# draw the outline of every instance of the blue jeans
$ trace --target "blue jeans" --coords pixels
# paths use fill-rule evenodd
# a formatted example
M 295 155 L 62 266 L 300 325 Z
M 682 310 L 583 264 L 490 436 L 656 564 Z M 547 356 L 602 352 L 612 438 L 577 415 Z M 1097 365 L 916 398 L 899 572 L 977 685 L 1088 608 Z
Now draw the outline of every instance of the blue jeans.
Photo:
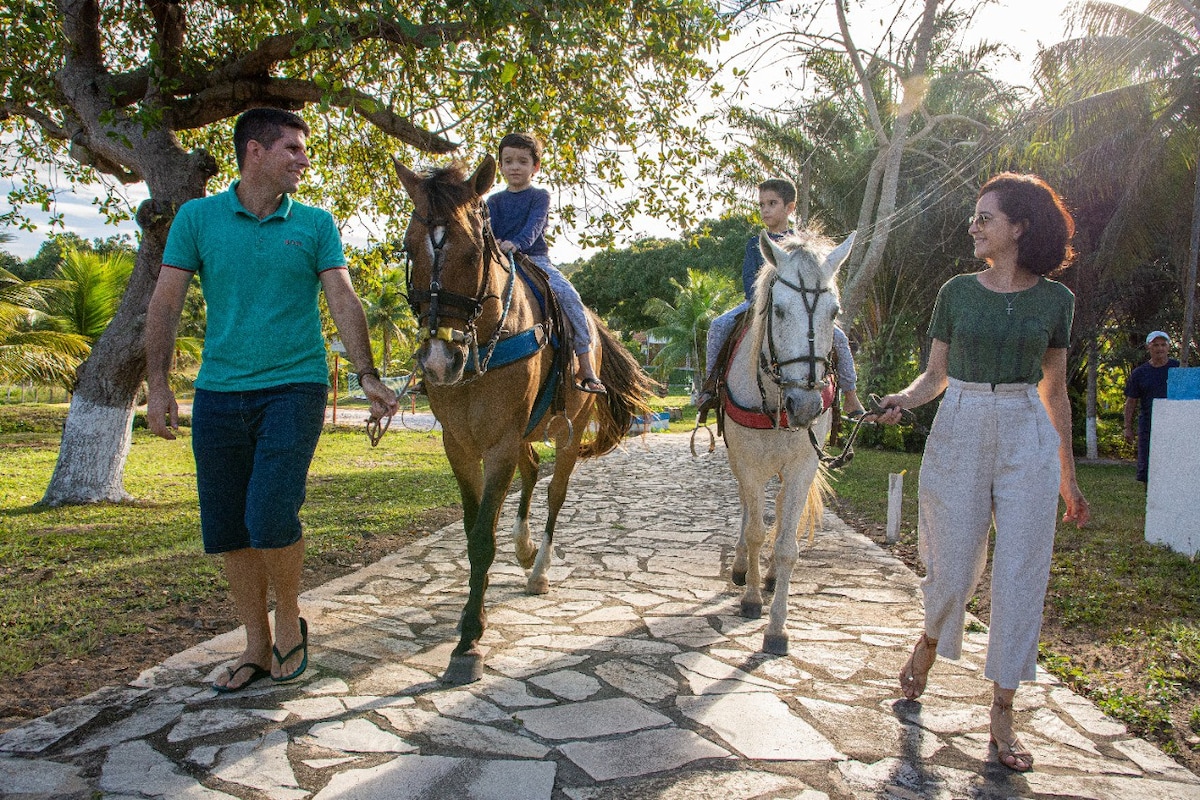
M 591 338 L 587 315 L 580 295 L 567 278 L 553 265 L 548 256 L 529 256 L 530 259 L 547 273 L 550 286 L 560 307 L 570 323 L 573 332 L 574 348 L 576 355 L 582 355 L 591 351 Z
M 197 389 L 192 406 L 192 441 L 196 467 L 202 531 L 205 553 L 218 554 L 246 548 L 271 549 L 286 547 L 300 540 L 302 534 L 299 513 L 304 500 L 307 474 L 323 425 L 328 389 L 321 383 L 299 383 L 243 392 L 220 392 Z

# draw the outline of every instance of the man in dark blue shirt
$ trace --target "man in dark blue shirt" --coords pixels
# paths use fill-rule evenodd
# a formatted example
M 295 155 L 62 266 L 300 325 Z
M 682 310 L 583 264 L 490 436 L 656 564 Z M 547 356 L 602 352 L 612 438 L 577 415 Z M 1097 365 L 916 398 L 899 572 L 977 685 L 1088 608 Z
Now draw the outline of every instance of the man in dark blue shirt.
M 1124 409 L 1124 438 L 1129 443 L 1137 442 L 1137 468 L 1136 479 L 1144 483 L 1148 482 L 1148 468 L 1153 402 L 1155 398 L 1165 398 L 1167 393 L 1168 369 L 1181 366 L 1179 361 L 1169 357 L 1171 341 L 1167 333 L 1156 329 L 1145 338 L 1150 360 L 1134 369 L 1126 384 L 1124 392 L 1126 399 Z M 1133 417 L 1140 403 L 1136 436 L 1133 427 Z

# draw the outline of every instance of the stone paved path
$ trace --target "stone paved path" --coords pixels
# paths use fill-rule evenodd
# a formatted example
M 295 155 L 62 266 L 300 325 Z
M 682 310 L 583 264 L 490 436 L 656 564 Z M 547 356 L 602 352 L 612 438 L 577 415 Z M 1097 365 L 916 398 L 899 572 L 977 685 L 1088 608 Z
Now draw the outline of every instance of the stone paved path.
M 692 460 L 683 435 L 664 435 L 580 466 L 562 517 L 551 594 L 528 597 L 506 536 L 492 576 L 486 677 L 467 687 L 440 686 L 465 592 L 466 559 L 461 525 L 450 526 L 375 564 L 305 594 L 301 604 L 312 631 L 311 667 L 300 681 L 286 686 L 263 685 L 220 697 L 207 684 L 242 645 L 236 631 L 175 656 L 127 686 L 109 687 L 0 736 L 0 794 L 6 797 L 327 800 L 518 800 L 926 798 L 1200 798 L 1200 780 L 1045 674 L 1018 693 L 1019 733 L 1037 756 L 1037 770 L 1023 777 L 1008 773 L 989 752 L 986 722 L 991 690 L 981 678 L 984 637 L 971 633 L 961 662 L 938 662 L 922 703 L 898 700 L 894 681 L 920 625 L 917 580 L 904 565 L 830 515 L 812 547 L 803 547 L 793 586 L 789 657 L 759 653 L 763 621 L 742 619 L 728 574 L 738 517 L 733 481 L 723 454 Z

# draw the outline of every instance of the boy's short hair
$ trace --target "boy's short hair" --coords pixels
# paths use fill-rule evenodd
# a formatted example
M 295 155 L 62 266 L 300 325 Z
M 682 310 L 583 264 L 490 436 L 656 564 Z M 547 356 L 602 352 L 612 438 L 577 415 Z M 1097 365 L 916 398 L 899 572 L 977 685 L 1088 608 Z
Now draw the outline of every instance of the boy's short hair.
M 292 128 L 303 132 L 306 137 L 310 135 L 310 129 L 307 123 L 297 114 L 282 109 L 270 107 L 257 107 L 246 111 L 236 120 L 233 137 L 237 167 L 241 170 L 249 141 L 255 140 L 269 150 L 282 136 L 284 128 Z
M 501 140 L 497 149 L 497 159 L 501 158 L 504 148 L 514 148 L 527 150 L 531 155 L 535 166 L 540 165 L 543 148 L 541 141 L 531 133 L 518 132 L 505 135 Z
M 796 202 L 797 191 L 793 183 L 789 180 L 785 178 L 771 178 L 764 181 L 757 186 L 759 191 L 772 191 L 779 195 L 786 205 Z

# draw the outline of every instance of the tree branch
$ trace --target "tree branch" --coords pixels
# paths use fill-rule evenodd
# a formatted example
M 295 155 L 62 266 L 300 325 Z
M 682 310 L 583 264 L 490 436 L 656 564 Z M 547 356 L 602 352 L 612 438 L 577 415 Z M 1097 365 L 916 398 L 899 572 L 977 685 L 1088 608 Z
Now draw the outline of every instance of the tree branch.
M 311 31 L 294 31 L 264 38 L 255 49 L 221 65 L 208 73 L 184 81 L 180 92 L 185 94 L 203 91 L 205 87 L 223 83 L 230 83 L 268 75 L 272 67 L 281 62 L 297 59 L 314 52 L 329 48 L 317 46 L 303 46 L 306 41 L 317 42 L 326 39 L 321 34 L 329 34 L 332 39 L 340 38 L 339 26 L 326 25 Z M 449 42 L 470 41 L 476 32 L 464 24 L 428 25 L 403 27 L 395 21 L 381 20 L 359 20 L 346 23 L 345 28 L 360 31 L 349 36 L 349 44 L 356 45 L 372 41 L 383 41 L 402 46 L 418 48 L 440 47 Z
M 954 122 L 966 124 L 976 129 L 982 133 L 990 132 L 990 127 L 984 123 L 965 115 L 951 113 L 932 116 L 928 115 L 922 107 L 922 115 L 925 120 L 925 125 L 918 131 L 908 136 L 909 142 L 917 141 L 928 135 L 941 124 Z
M 99 26 L 100 20 L 100 12 L 97 0 L 59 0 L 58 4 L 63 20 L 63 30 L 71 45 L 75 59 L 95 69 L 103 69 L 103 57 Z
M 29 120 L 38 126 L 47 135 L 54 139 L 62 141 L 69 141 L 71 137 L 71 131 L 59 124 L 53 117 L 34 107 L 22 104 L 7 101 L 0 104 L 0 121 L 12 116 L 21 117 Z
M 850 60 L 862 90 L 864 103 L 867 109 L 870 123 L 877 139 L 877 144 L 881 147 L 887 146 L 890 141 L 880 115 L 872 86 L 864 68 L 860 54 L 850 34 L 845 10 L 841 2 L 836 2 L 837 18 L 846 53 Z
M 227 83 L 212 87 L 177 105 L 170 111 L 174 130 L 200 128 L 237 114 L 253 106 L 268 104 L 290 109 L 298 109 L 307 104 L 327 100 L 338 107 L 352 110 L 384 132 L 424 152 L 435 154 L 448 153 L 458 148 L 459 144 L 417 126 L 409 120 L 389 110 L 384 103 L 360 91 L 349 89 L 327 95 L 314 83 L 306 80 L 260 78 Z

